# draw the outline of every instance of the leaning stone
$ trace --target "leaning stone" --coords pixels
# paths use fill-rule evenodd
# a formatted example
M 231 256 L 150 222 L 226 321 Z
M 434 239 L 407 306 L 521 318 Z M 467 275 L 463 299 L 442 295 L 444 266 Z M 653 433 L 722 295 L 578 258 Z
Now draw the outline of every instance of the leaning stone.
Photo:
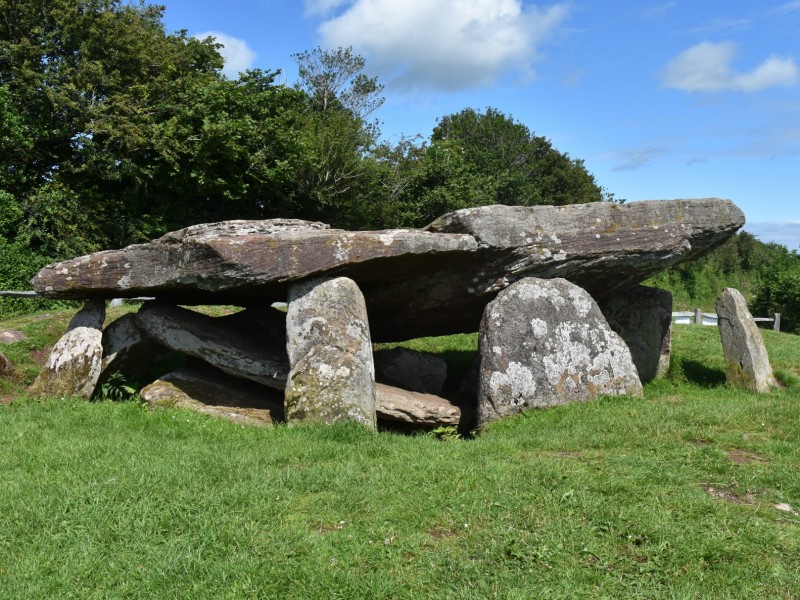
M 642 395 L 642 388 L 629 351 L 623 340 L 611 330 L 595 302 L 586 291 L 562 279 L 543 280 L 528 278 L 509 286 L 487 307 L 482 320 L 479 341 L 479 351 L 481 359 L 478 410 L 478 422 L 481 427 L 500 417 L 515 414 L 532 407 L 545 407 L 589 400 L 604 395 Z
M 140 391 L 140 395 L 149 405 L 151 409 L 177 407 L 190 409 L 243 424 L 254 425 L 270 425 L 283 420 L 283 400 L 280 393 L 266 388 L 258 384 L 229 376 L 215 369 L 197 366 L 186 366 L 163 376 Z
M 102 372 L 97 385 L 102 386 L 103 382 L 113 373 L 118 372 L 129 378 L 135 378 L 151 366 L 159 348 L 139 327 L 136 323 L 136 316 L 131 313 L 122 316 L 115 320 L 103 331 L 102 342 L 103 349 Z
M 340 277 L 333 279 L 316 279 L 294 285 L 290 290 L 287 317 L 287 345 L 290 367 L 285 394 L 285 407 L 288 424 L 303 422 L 317 422 L 328 423 L 356 421 L 375 431 L 376 427 L 374 364 L 366 310 L 361 292 L 352 280 Z
M 718 317 L 718 324 L 725 360 L 727 381 L 738 387 L 762 393 L 769 391 L 770 387 L 777 385 L 761 335 L 741 293 L 733 288 L 724 288 L 716 302 L 716 309 Z
M 623 293 L 598 304 L 609 325 L 626 343 L 630 351 L 640 379 L 643 383 L 665 376 L 669 368 L 671 347 L 672 305 L 672 294 L 668 291 L 646 286 L 636 286 Z
M 183 308 L 159 303 L 147 302 L 136 315 L 136 323 L 147 335 L 165 347 L 200 359 L 229 374 L 247 379 L 278 390 L 284 390 L 288 368 L 288 359 L 280 340 L 273 340 L 256 329 L 247 333 L 237 326 L 230 326 L 226 321 L 227 317 L 214 318 Z
M 420 393 L 437 395 L 441 394 L 447 375 L 447 363 L 440 357 L 406 348 L 397 347 L 379 353 L 375 358 L 376 377 L 378 381 Z
M 61 397 L 75 396 L 89 400 L 95 389 L 102 367 L 102 328 L 105 315 L 105 303 L 99 299 L 88 302 L 72 319 L 66 332 L 54 346 L 44 367 L 30 388 L 31 394 Z
M 458 426 L 461 421 L 461 409 L 449 401 L 436 395 L 414 392 L 379 383 L 376 386 L 376 404 L 377 418 L 385 420 L 423 426 Z

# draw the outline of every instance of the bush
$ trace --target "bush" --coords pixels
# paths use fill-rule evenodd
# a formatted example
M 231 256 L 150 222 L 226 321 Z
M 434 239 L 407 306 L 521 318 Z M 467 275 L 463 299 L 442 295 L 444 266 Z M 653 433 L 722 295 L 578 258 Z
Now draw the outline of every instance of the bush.
M 793 333 L 800 333 L 800 260 L 796 260 L 775 267 L 773 271 L 765 273 L 753 299 L 751 303 L 751 310 L 752 314 L 770 315 L 776 312 L 781 313 L 781 330 Z

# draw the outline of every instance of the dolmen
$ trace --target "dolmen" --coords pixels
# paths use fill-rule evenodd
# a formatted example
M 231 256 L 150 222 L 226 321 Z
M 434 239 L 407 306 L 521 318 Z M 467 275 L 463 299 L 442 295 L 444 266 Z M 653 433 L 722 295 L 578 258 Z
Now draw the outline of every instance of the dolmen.
M 190 226 L 144 244 L 104 251 L 45 266 L 32 280 L 33 289 L 46 298 L 87 300 L 93 331 L 82 331 L 56 346 L 34 389 L 39 393 L 93 395 L 115 370 L 147 384 L 140 393 L 153 404 L 210 405 L 223 396 L 226 404 L 206 411 L 224 415 L 239 392 L 251 407 L 261 393 L 266 422 L 285 420 L 289 423 L 355 421 L 371 429 L 387 421 L 423 426 L 484 426 L 495 419 L 530 408 L 585 401 L 603 395 L 641 395 L 641 383 L 662 375 L 669 362 L 671 294 L 640 283 L 675 264 L 700 257 L 728 239 L 745 223 L 743 214 L 730 200 L 693 199 L 528 207 L 498 205 L 458 210 L 415 230 L 345 231 L 320 223 L 289 219 L 225 222 Z M 373 343 L 479 331 L 479 355 L 465 381 L 442 393 L 443 367 L 434 357 L 397 352 L 378 361 L 377 382 Z M 136 315 L 126 315 L 103 330 L 95 314 L 104 299 L 150 297 Z M 153 368 L 145 364 L 165 348 L 185 356 L 188 364 L 153 381 L 142 381 Z M 210 317 L 185 307 L 197 305 L 233 305 L 242 309 L 224 317 Z M 289 301 L 285 313 L 272 306 Z

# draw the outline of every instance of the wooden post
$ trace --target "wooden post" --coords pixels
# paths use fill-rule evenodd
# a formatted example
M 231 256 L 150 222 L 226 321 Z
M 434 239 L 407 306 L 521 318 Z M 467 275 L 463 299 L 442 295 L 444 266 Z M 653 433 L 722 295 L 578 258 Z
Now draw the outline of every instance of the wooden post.
M 774 317 L 774 321 L 773 328 L 776 331 L 780 331 L 781 313 L 775 313 Z
M 699 324 L 701 325 L 703 323 L 701 309 L 699 308 L 695 308 L 694 315 L 694 324 Z

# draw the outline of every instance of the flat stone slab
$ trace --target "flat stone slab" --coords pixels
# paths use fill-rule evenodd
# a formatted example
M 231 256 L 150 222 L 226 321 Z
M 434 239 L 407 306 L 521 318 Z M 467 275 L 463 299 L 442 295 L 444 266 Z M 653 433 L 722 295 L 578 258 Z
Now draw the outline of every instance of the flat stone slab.
M 184 367 L 165 375 L 141 390 L 140 395 L 149 405 L 151 409 L 179 407 L 193 410 L 242 424 L 264 426 L 283 421 L 283 403 L 282 394 L 254 383 L 231 377 L 214 369 L 197 365 Z
M 376 383 L 376 412 L 379 419 L 416 425 L 427 426 L 456 426 L 460 424 L 462 410 L 450 401 L 435 395 L 410 391 L 384 384 Z
M 492 206 L 460 210 L 441 217 L 422 230 L 354 232 L 332 229 L 322 224 L 293 220 L 233 221 L 188 227 L 147 243 L 85 256 L 44 267 L 32 281 L 33 288 L 44 297 L 69 299 L 150 296 L 180 304 L 233 304 L 244 306 L 285 300 L 290 283 L 321 276 L 345 276 L 357 282 L 365 297 L 373 341 L 394 341 L 424 336 L 476 331 L 485 305 L 501 290 L 523 277 L 565 278 L 588 291 L 598 300 L 611 297 L 679 262 L 696 258 L 724 242 L 744 224 L 744 214 L 729 200 L 698 199 L 531 207 Z

